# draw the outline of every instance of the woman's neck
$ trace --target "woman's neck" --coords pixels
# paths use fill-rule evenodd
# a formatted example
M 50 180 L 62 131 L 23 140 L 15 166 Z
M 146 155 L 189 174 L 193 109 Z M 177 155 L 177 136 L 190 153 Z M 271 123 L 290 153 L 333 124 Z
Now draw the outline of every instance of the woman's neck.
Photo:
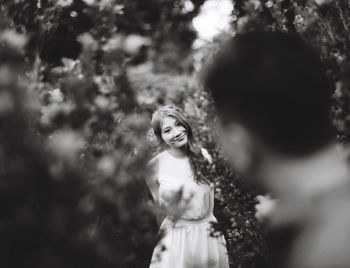
M 186 147 L 177 148 L 171 147 L 170 146 L 167 150 L 167 152 L 171 154 L 173 156 L 177 158 L 185 158 L 187 156 L 187 152 Z

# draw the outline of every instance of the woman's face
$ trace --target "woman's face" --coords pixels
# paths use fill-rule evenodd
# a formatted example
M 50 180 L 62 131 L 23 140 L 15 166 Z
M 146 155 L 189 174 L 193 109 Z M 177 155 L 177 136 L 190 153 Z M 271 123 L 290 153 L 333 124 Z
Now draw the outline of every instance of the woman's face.
M 185 128 L 176 118 L 169 116 L 164 118 L 162 123 L 161 130 L 161 136 L 165 143 L 171 147 L 174 148 L 181 148 L 187 144 L 188 143 L 188 139 L 187 132 Z

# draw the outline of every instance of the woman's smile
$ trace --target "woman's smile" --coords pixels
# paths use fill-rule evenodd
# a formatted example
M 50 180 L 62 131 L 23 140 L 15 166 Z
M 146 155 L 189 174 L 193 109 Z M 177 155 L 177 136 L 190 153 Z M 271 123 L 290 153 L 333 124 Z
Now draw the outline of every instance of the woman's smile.
M 176 138 L 175 137 L 173 141 L 175 142 L 182 141 L 184 138 L 186 134 L 185 133 L 183 134 L 179 137 Z

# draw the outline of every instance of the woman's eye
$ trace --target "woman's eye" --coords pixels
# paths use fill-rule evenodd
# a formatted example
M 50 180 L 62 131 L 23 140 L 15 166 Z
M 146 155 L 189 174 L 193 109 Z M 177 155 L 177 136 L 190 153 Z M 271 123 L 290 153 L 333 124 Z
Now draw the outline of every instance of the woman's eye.
M 171 130 L 167 129 L 162 132 L 166 133 L 170 133 L 168 132 Z
M 178 122 L 176 122 L 176 126 L 183 126 Z

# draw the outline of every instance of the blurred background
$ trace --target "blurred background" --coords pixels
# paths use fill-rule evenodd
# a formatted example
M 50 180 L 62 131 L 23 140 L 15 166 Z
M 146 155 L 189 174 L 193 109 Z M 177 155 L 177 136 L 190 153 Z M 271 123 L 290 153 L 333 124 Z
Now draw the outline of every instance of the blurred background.
M 225 156 L 216 142 L 216 135 L 210 123 L 216 120 L 211 100 L 200 84 L 201 70 L 227 39 L 238 33 L 256 29 L 280 30 L 297 34 L 321 53 L 332 83 L 331 91 L 334 101 L 330 113 L 337 131 L 340 151 L 347 155 L 350 138 L 350 77 L 349 73 L 350 41 L 350 3 L 339 0 L 88 0 L 2 0 L 0 12 L 0 267 L 148 267 L 153 248 L 159 239 L 156 219 L 150 196 L 144 180 L 146 163 L 156 151 L 157 143 L 149 130 L 151 113 L 160 105 L 173 104 L 180 106 L 193 121 L 197 142 L 207 149 L 214 158 L 214 171 L 206 175 L 216 184 L 216 203 L 215 214 L 220 222 L 214 228 L 223 232 L 226 238 L 231 267 L 259 267 L 266 259 L 265 229 L 254 219 L 256 197 L 260 192 L 249 185 L 227 166 Z

